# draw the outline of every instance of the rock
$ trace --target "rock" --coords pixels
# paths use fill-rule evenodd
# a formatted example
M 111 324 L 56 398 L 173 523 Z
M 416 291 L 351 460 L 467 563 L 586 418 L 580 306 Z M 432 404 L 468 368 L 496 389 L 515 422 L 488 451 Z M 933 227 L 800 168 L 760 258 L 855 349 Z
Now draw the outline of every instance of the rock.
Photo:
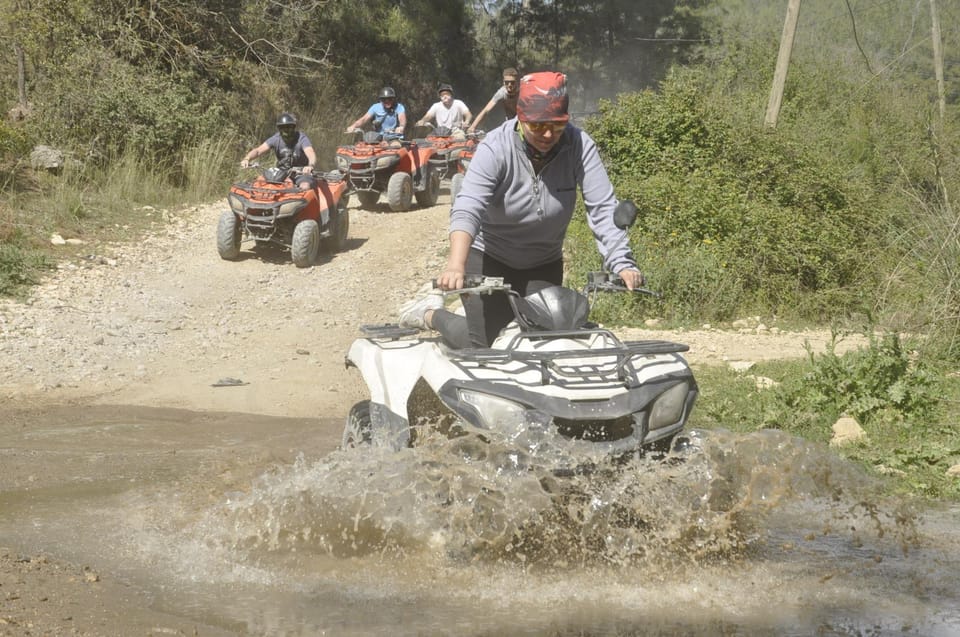
M 948 469 L 946 473 L 947 476 L 960 478 L 960 464 L 955 464 Z
M 755 386 L 758 390 L 767 389 L 775 387 L 780 384 L 776 381 L 767 377 L 757 376 L 749 376 L 754 380 Z
M 749 361 L 729 361 L 728 365 L 731 369 L 739 373 L 744 372 L 752 368 L 755 364 L 755 362 Z
M 652 318 L 644 320 L 644 325 L 649 328 L 654 328 L 659 326 L 661 321 L 657 318 Z
M 866 436 L 865 432 L 854 418 L 846 416 L 842 416 L 833 424 L 833 436 L 830 442 L 830 446 L 840 446 L 859 441 L 864 440 Z
M 65 160 L 63 151 L 44 145 L 37 145 L 31 152 L 30 156 L 31 166 L 35 169 L 45 169 L 52 172 L 59 172 L 64 166 Z
M 55 233 L 50 236 L 50 244 L 60 246 L 66 245 L 66 240 L 60 235 Z
M 886 466 L 882 464 L 876 466 L 876 471 L 881 474 L 886 475 L 905 476 L 906 474 L 904 471 Z

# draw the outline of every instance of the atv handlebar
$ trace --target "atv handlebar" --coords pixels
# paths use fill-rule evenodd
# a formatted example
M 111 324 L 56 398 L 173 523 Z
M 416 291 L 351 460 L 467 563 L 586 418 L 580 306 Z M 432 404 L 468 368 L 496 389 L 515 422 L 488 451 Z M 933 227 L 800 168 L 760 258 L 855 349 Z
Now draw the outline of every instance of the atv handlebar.
M 596 271 L 587 273 L 587 282 L 583 290 L 584 294 L 588 296 L 596 292 L 630 292 L 643 294 L 652 296 L 656 298 L 660 298 L 661 294 L 648 288 L 640 287 L 630 290 L 617 275 L 606 271 Z
M 462 288 L 454 290 L 448 290 L 443 292 L 443 296 L 451 296 L 463 294 L 490 294 L 496 292 L 503 292 L 509 294 L 518 295 L 512 289 L 510 284 L 504 283 L 503 277 L 494 277 L 479 275 L 466 275 L 464 279 L 464 283 Z M 438 288 L 437 280 L 433 278 L 432 285 L 434 289 Z
M 657 298 L 661 297 L 661 293 L 642 287 L 630 290 L 617 275 L 606 271 L 596 271 L 587 273 L 587 282 L 583 289 L 583 295 L 588 296 L 596 292 L 630 292 L 648 295 Z M 462 289 L 444 291 L 444 296 L 466 294 L 488 294 L 496 292 L 502 292 L 516 296 L 520 296 L 512 288 L 510 284 L 504 283 L 503 277 L 494 277 L 478 275 L 466 275 Z M 436 290 L 438 286 L 435 278 L 431 283 Z

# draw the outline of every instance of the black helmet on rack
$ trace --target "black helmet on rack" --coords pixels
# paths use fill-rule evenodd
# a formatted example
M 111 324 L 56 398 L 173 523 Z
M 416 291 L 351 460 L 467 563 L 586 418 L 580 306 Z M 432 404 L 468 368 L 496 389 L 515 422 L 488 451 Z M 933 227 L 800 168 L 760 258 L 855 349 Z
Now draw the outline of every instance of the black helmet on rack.
M 396 99 L 396 92 L 392 87 L 386 86 L 381 89 L 378 96 L 378 100 L 391 99 Z
M 288 112 L 283 112 L 278 118 L 276 124 L 278 131 L 285 143 L 291 145 L 295 143 L 298 137 L 297 132 L 298 123 L 296 117 L 292 114 Z
M 518 312 L 518 321 L 525 329 L 542 330 L 573 330 L 582 327 L 587 321 L 589 314 L 589 303 L 586 297 L 574 290 L 561 286 L 550 286 L 529 295 L 515 300 L 515 306 Z

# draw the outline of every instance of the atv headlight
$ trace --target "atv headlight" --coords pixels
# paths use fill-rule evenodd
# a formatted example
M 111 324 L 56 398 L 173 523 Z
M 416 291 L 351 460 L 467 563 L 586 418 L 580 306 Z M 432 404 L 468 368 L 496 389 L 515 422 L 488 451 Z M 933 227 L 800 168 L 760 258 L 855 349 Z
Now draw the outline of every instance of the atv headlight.
M 246 202 L 243 198 L 231 192 L 228 196 L 228 203 L 233 213 L 242 217 L 245 215 Z
M 681 382 L 662 393 L 654 402 L 650 410 L 649 423 L 649 429 L 653 430 L 676 424 L 681 419 L 689 390 L 687 382 Z
M 399 155 L 390 155 L 388 156 L 381 157 L 376 160 L 375 169 L 380 170 L 388 168 L 396 164 L 399 160 Z
M 351 164 L 350 160 L 342 156 L 338 155 L 336 158 L 336 162 L 339 172 L 348 172 Z
M 471 407 L 478 414 L 480 421 L 479 425 L 490 430 L 496 428 L 502 423 L 511 423 L 518 422 L 527 410 L 524 406 L 514 402 L 488 394 L 464 389 L 460 389 L 459 397 L 462 402 Z
M 299 211 L 305 207 L 307 203 L 305 200 L 294 200 L 280 204 L 277 211 L 277 217 L 280 218 L 288 217 L 296 215 Z

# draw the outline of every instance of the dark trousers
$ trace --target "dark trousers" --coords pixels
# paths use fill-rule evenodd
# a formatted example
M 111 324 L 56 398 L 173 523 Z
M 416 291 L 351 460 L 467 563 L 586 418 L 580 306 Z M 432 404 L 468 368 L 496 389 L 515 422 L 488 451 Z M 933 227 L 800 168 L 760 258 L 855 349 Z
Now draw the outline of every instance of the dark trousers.
M 465 295 L 461 297 L 465 312 L 465 318 L 445 310 L 435 311 L 431 323 L 448 345 L 455 348 L 478 347 L 489 347 L 503 328 L 516 318 L 505 294 L 495 293 L 482 295 Z M 522 297 L 549 287 L 562 284 L 564 262 L 560 259 L 531 269 L 518 269 L 512 268 L 478 250 L 471 249 L 466 264 L 466 274 L 501 277 Z

